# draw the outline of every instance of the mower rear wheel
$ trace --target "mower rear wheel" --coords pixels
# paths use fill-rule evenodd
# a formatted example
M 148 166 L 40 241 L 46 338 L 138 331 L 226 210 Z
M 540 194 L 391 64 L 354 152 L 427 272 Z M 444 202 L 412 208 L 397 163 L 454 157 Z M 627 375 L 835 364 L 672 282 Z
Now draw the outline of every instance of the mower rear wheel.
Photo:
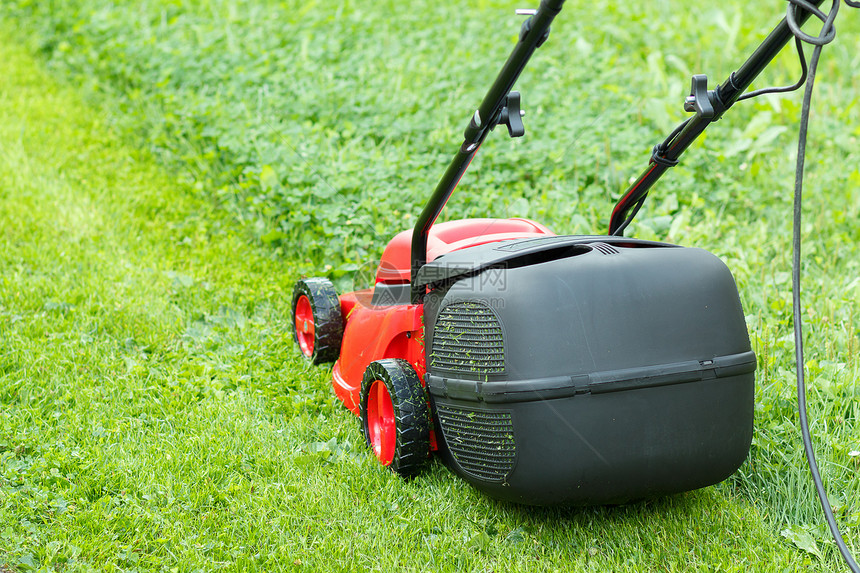
M 339 300 L 333 284 L 326 278 L 310 278 L 299 280 L 293 289 L 292 304 L 292 320 L 294 337 L 303 355 L 315 365 L 338 360 L 343 332 L 343 323 Z
M 372 362 L 365 371 L 361 389 L 360 414 L 365 439 L 380 463 L 403 477 L 414 477 L 422 470 L 430 455 L 430 421 L 426 395 L 417 373 L 407 361 L 399 359 L 386 359 Z

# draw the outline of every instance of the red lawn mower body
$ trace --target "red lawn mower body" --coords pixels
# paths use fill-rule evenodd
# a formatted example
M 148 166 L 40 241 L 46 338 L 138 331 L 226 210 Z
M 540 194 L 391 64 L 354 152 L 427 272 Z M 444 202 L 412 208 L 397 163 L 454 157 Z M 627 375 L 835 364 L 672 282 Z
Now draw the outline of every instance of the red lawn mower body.
M 557 236 L 542 224 L 525 219 L 467 219 L 434 224 L 490 130 L 505 124 L 511 137 L 523 136 L 519 93 L 510 90 L 531 55 L 546 39 L 564 0 L 541 0 L 540 8 L 523 23 L 517 45 L 464 132 L 464 141 L 411 229 L 398 233 L 386 246 L 371 287 L 339 296 L 328 278 L 298 280 L 293 292 L 294 333 L 302 353 L 314 364 L 334 362 L 332 377 L 336 396 L 361 420 L 364 436 L 379 462 L 404 477 L 417 475 L 433 450 L 459 475 L 492 497 L 534 505 L 614 503 L 705 487 L 729 477 L 747 457 L 752 436 L 755 361 L 734 279 L 725 264 L 706 251 L 623 237 L 623 231 L 640 206 L 648 187 L 676 159 L 658 145 L 650 166 L 613 214 L 609 236 Z M 715 116 L 703 107 L 680 134 L 699 130 Z M 686 145 L 668 150 L 680 154 Z
M 335 393 L 352 412 L 359 416 L 360 392 L 363 375 L 371 362 L 383 359 L 401 359 L 411 363 L 422 382 L 426 369 L 423 322 L 423 304 L 372 305 L 374 289 L 394 285 L 410 285 L 410 252 L 413 230 L 406 230 L 395 236 L 386 247 L 377 270 L 374 287 L 344 294 L 339 297 L 344 326 L 342 347 L 332 375 Z M 457 250 L 498 241 L 555 235 L 550 229 L 539 223 L 523 218 L 499 219 L 482 218 L 451 221 L 435 225 L 430 231 L 428 245 L 428 261 Z M 431 446 L 435 449 L 435 440 L 431 438 Z

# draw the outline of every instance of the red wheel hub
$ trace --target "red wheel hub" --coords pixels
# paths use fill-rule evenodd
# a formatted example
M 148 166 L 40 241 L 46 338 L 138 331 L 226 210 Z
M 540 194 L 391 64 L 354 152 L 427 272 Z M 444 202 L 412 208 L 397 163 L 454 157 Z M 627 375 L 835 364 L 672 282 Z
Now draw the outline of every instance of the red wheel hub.
M 295 333 L 302 353 L 306 356 L 311 357 L 314 351 L 315 337 L 315 329 L 313 311 L 309 300 L 306 295 L 301 295 L 296 302 L 295 317 Z
M 384 466 L 390 465 L 394 457 L 396 434 L 396 427 L 392 401 L 384 382 L 380 380 L 375 380 L 369 390 L 367 409 L 367 417 L 368 431 L 372 448 L 376 456 Z

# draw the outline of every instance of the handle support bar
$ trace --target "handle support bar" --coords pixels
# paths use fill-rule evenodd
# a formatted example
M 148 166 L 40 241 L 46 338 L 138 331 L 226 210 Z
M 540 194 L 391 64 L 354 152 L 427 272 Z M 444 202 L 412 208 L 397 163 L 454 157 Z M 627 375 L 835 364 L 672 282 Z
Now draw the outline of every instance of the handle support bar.
M 685 111 L 695 111 L 696 115 L 687 120 L 666 147 L 659 146 L 659 153 L 656 148 L 648 167 L 628 189 L 616 205 L 610 218 L 609 235 L 620 236 L 645 199 L 650 189 L 669 167 L 677 164 L 679 158 L 683 153 L 711 123 L 718 121 L 776 56 L 794 36 L 785 17 L 739 69 L 731 74 L 725 82 L 713 90 L 707 90 L 706 76 L 694 76 L 691 96 L 685 101 Z M 798 10 L 796 21 L 802 25 L 813 14 L 806 10 Z M 819 6 L 825 0 L 810 0 L 811 5 Z
M 413 230 L 411 249 L 411 301 L 414 305 L 420 302 L 427 288 L 416 284 L 417 272 L 427 263 L 427 244 L 430 229 L 438 217 L 447 201 L 490 131 L 500 122 L 502 112 L 506 107 L 511 89 L 534 52 L 547 39 L 551 22 L 561 10 L 564 0 L 542 0 L 539 9 L 523 24 L 518 42 L 479 107 L 474 113 L 464 134 L 464 141 L 422 211 Z M 518 133 L 518 117 L 513 121 L 514 129 L 511 134 Z

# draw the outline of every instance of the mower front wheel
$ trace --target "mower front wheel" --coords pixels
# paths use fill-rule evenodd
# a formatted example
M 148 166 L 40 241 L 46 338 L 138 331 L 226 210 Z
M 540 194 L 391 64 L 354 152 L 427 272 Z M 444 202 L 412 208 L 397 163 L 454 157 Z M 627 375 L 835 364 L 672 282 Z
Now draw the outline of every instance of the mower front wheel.
M 413 477 L 422 470 L 430 455 L 430 417 L 425 392 L 417 373 L 407 361 L 399 359 L 386 359 L 372 362 L 367 368 L 363 377 L 361 391 L 360 412 L 363 431 L 367 442 L 380 463 L 403 477 Z
M 326 278 L 310 278 L 299 280 L 293 289 L 292 304 L 292 319 L 294 337 L 303 355 L 315 365 L 338 360 L 343 333 L 343 322 L 339 299 L 332 283 Z

